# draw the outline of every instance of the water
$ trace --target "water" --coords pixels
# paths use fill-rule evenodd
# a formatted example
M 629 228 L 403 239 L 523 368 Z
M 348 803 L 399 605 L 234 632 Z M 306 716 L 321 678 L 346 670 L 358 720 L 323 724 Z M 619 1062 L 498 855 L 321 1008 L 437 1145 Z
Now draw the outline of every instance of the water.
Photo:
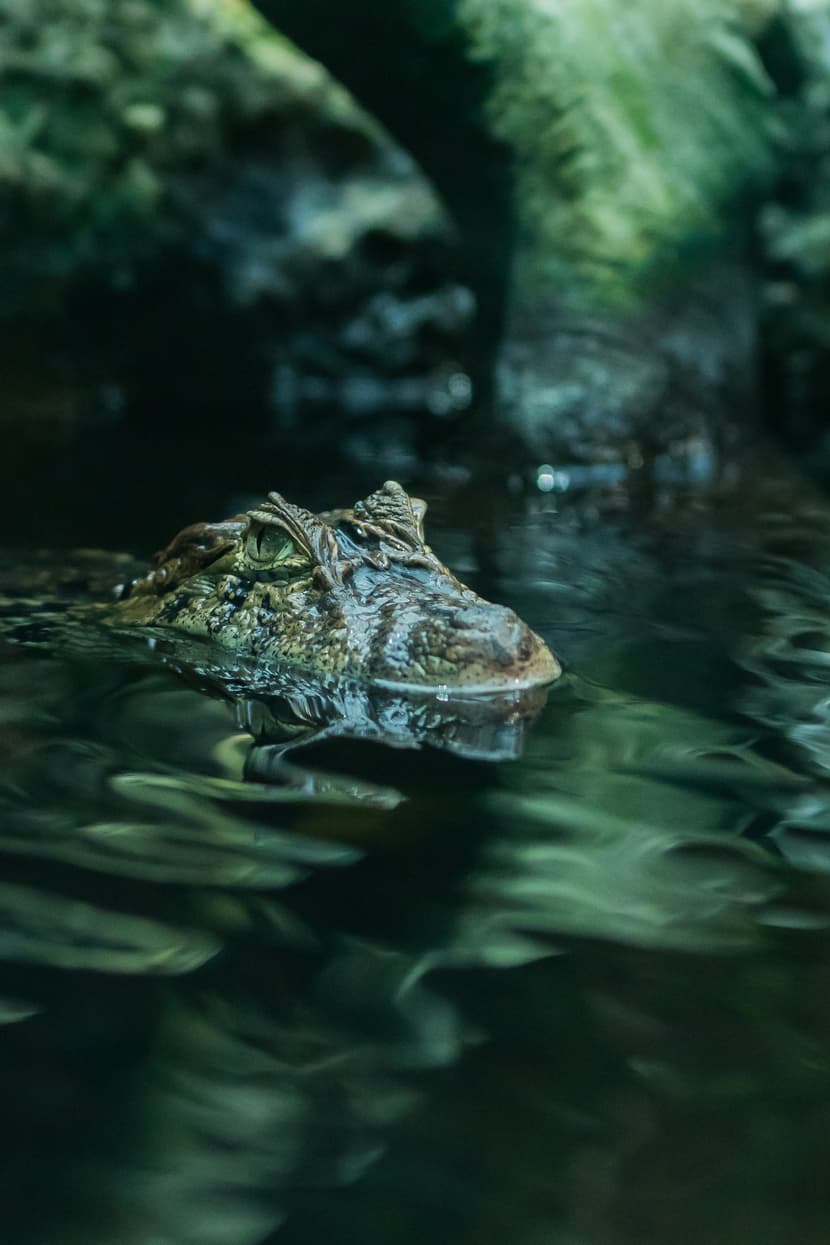
M 830 1105 L 830 630 L 830 506 L 767 473 L 719 501 L 675 498 L 640 515 L 612 508 L 600 514 L 552 495 L 505 498 L 442 490 L 431 513 L 431 543 L 476 589 L 517 609 L 561 654 L 568 673 L 546 698 L 485 721 L 461 707 L 325 696 L 290 679 L 272 704 L 222 690 L 208 667 L 179 669 L 165 646 L 55 645 L 0 644 L 0 1015 L 4 1236 L 12 1245 L 413 1245 L 417 1242 L 536 1245 L 784 1245 L 827 1242 Z M 295 480 L 291 495 L 317 506 L 352 500 L 363 481 Z M 92 543 L 92 532 L 61 526 L 65 542 Z M 131 541 L 142 547 L 140 514 Z

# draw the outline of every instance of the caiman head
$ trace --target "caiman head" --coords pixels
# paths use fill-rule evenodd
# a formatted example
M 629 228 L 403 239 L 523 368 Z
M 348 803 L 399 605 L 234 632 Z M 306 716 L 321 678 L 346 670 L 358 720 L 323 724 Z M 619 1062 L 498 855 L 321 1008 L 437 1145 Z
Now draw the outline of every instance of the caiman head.
M 262 505 L 221 523 L 200 523 L 184 529 L 155 559 L 153 570 L 123 588 L 120 600 L 107 610 L 108 621 L 168 627 L 212 639 L 240 656 L 266 663 L 296 666 L 320 674 L 336 674 L 383 686 L 468 692 L 507 691 L 550 683 L 560 674 L 560 666 L 546 645 L 512 610 L 487 602 L 453 576 L 424 542 L 423 521 L 427 505 L 392 481 L 350 509 L 313 514 L 272 493 Z

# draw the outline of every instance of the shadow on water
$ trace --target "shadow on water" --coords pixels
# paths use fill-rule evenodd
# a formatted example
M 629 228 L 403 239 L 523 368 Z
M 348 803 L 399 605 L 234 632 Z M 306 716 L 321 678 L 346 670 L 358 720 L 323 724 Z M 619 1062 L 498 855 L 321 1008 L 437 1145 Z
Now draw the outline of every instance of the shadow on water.
M 630 1245 L 661 1241 L 769 1245 L 826 1241 L 828 1201 L 824 1171 L 830 1110 L 828 949 L 830 844 L 827 600 L 830 592 L 830 512 L 772 482 L 735 501 L 679 504 L 640 520 L 515 498 L 488 528 L 469 511 L 438 507 L 435 548 L 473 586 L 512 606 L 566 658 L 566 677 L 547 694 L 490 703 L 407 698 L 280 673 L 270 694 L 247 694 L 245 674 L 197 648 L 55 633 L 45 598 L 6 606 L 0 661 L 0 1024 L 4 1219 L 14 1245 L 225 1245 L 411 1242 Z

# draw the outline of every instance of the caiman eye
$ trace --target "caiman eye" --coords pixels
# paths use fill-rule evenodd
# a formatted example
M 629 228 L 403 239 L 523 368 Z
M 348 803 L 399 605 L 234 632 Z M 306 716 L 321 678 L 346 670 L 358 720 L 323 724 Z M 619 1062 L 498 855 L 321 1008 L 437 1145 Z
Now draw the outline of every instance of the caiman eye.
M 275 566 L 291 557 L 297 552 L 293 541 L 280 529 L 264 525 L 256 525 L 251 528 L 246 539 L 246 555 L 254 563 L 260 566 Z

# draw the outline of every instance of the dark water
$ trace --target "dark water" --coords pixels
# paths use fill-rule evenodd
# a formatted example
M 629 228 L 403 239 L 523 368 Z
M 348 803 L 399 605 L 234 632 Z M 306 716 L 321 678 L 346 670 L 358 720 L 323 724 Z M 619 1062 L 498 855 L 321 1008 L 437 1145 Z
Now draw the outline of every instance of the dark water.
M 433 545 L 478 590 L 515 608 L 550 641 L 568 669 L 543 706 L 517 707 L 509 723 L 460 721 L 450 706 L 338 704 L 339 728 L 306 738 L 296 716 L 314 717 L 313 689 L 295 688 L 270 709 L 176 672 L 158 649 L 0 645 L 0 1073 L 3 1239 L 15 1245 L 415 1245 L 552 1245 L 787 1245 L 830 1240 L 830 785 L 830 509 L 801 488 L 755 478 L 721 502 L 677 498 L 642 515 L 482 494 L 435 499 Z M 296 481 L 291 494 L 314 505 L 350 502 L 363 482 Z M 222 515 L 171 514 L 168 535 L 182 520 Z

